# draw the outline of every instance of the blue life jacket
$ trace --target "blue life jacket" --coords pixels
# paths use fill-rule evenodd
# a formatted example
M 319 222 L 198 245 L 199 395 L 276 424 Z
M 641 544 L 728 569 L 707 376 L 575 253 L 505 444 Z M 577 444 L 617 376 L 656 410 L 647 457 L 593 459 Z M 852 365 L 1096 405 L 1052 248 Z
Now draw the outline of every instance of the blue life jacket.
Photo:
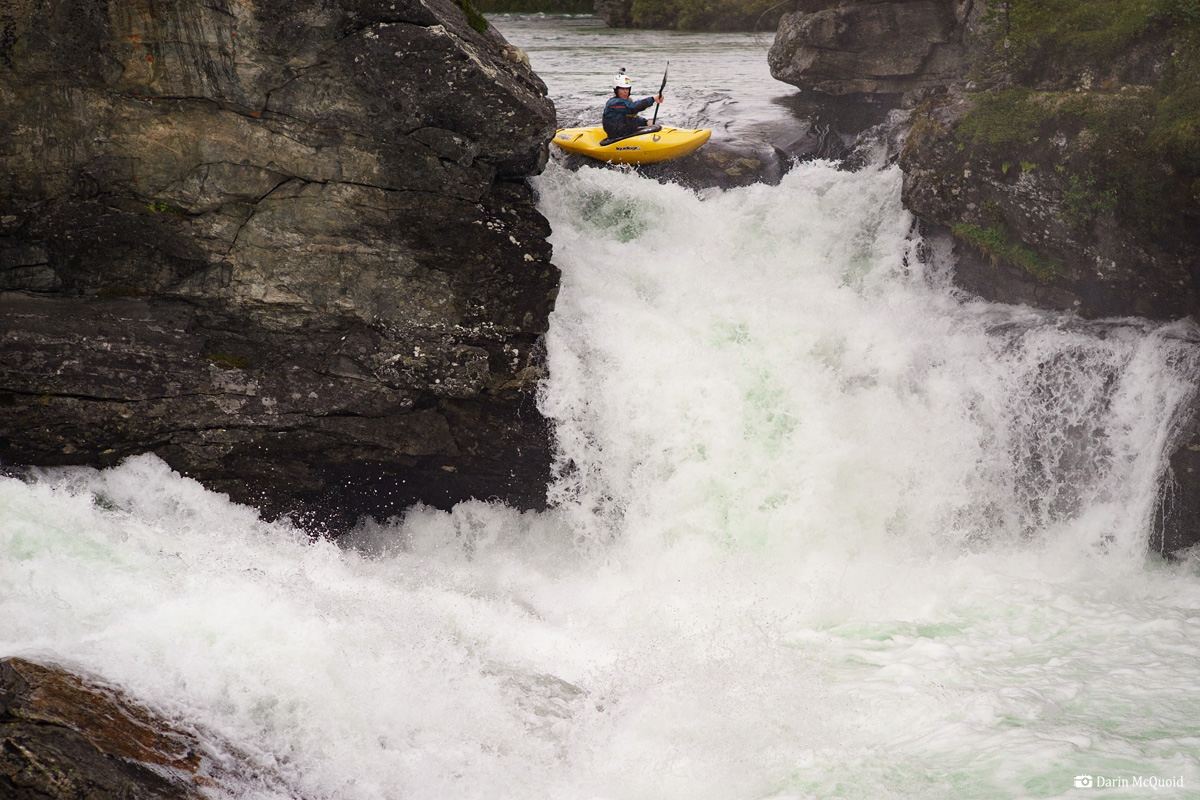
M 647 124 L 646 120 L 637 116 L 638 112 L 646 109 L 654 103 L 654 97 L 648 97 L 636 101 L 613 96 L 607 101 L 602 118 L 602 125 L 608 137 L 623 136 L 633 133 L 637 128 Z

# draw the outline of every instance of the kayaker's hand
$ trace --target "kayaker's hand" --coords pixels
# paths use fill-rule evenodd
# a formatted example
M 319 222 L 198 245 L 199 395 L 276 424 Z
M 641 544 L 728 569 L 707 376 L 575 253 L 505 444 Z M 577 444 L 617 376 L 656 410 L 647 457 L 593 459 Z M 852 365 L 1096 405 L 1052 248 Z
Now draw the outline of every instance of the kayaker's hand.
M 661 94 L 656 96 L 655 95 L 654 99 L 656 103 L 660 104 L 664 101 L 664 96 Z

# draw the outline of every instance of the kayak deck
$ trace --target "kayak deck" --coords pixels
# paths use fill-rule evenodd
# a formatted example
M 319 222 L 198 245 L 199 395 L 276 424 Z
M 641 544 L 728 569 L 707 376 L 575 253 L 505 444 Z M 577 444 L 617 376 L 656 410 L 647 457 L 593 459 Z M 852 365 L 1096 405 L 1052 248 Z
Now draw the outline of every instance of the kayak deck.
M 557 146 L 566 151 L 613 163 L 630 164 L 650 163 L 674 159 L 693 152 L 707 142 L 711 135 L 711 129 L 681 129 L 662 126 L 656 130 L 651 129 L 605 144 L 606 134 L 601 126 L 594 127 L 559 129 L 552 140 Z

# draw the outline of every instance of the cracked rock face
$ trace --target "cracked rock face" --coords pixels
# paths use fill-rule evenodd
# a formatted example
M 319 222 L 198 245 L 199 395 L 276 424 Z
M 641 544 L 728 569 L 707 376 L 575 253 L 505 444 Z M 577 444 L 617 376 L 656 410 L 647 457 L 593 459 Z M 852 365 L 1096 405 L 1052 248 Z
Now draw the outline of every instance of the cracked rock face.
M 137 452 L 155 451 L 176 469 L 270 513 L 297 512 L 341 524 L 363 513 L 385 516 L 417 501 L 443 507 L 468 497 L 497 497 L 524 508 L 543 505 L 550 445 L 532 397 L 541 368 L 539 343 L 558 287 L 545 224 L 523 180 L 543 168 L 556 117 L 543 85 L 517 51 L 495 33 L 472 30 L 453 1 L 219 0 L 208 4 L 15 0 L 0 9 L 0 466 L 114 463 Z

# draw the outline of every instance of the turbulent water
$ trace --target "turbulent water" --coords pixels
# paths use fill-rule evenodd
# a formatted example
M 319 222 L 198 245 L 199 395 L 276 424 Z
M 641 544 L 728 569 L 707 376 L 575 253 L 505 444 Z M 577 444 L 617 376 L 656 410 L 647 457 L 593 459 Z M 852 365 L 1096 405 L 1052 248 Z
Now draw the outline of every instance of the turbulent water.
M 900 173 L 889 166 L 849 172 L 821 162 L 796 166 L 779 185 L 698 194 L 623 170 L 550 168 L 535 182 L 564 281 L 548 339 L 550 374 L 540 397 L 561 449 L 551 512 L 529 515 L 480 501 L 366 525 L 339 545 L 311 540 L 203 489 L 146 455 L 109 471 L 63 470 L 31 483 L 0 480 L 0 654 L 59 660 L 117 681 L 159 710 L 240 747 L 274 780 L 214 788 L 214 797 L 341 799 L 767 800 L 845 798 L 1194 797 L 1200 794 L 1200 576 L 1195 562 L 1165 563 L 1147 549 L 1166 453 L 1200 372 L 1200 338 L 1190 324 L 1096 323 L 960 298 L 947 283 L 948 260 L 921 243 L 899 201 Z

